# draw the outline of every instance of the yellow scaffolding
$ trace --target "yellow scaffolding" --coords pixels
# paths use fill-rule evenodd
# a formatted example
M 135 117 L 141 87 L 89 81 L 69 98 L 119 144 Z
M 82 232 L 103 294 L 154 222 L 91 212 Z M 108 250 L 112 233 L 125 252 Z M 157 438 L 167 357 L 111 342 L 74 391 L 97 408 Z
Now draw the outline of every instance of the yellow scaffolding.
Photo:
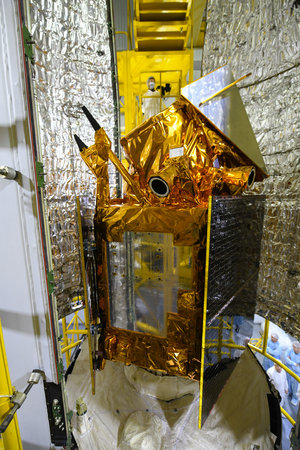
M 83 339 L 79 339 L 79 336 L 84 336 L 88 334 L 87 328 L 83 329 L 79 327 L 81 323 L 85 328 L 86 326 L 85 322 L 79 317 L 79 311 L 75 311 L 73 316 L 71 320 L 67 325 L 66 317 L 62 318 L 63 338 L 61 349 L 63 355 L 64 353 L 66 357 L 66 366 L 69 367 L 71 360 L 71 350 L 76 347 L 83 342 Z
M 159 72 L 165 74 L 167 82 L 172 86 L 171 96 L 176 98 L 181 94 L 174 94 L 174 87 L 179 80 L 171 72 L 177 70 L 181 72 L 180 79 L 181 88 L 193 81 L 194 53 L 194 47 L 203 48 L 206 23 L 203 16 L 207 0 L 184 0 L 167 1 L 163 0 L 134 0 L 133 37 L 132 33 L 132 19 L 130 1 L 127 0 L 127 31 L 117 31 L 116 35 L 124 34 L 127 38 L 127 51 L 118 51 L 117 56 L 119 92 L 124 101 L 121 105 L 120 112 L 125 115 L 125 129 L 121 131 L 123 135 L 128 133 L 141 122 L 140 108 L 141 102 L 141 91 L 146 91 L 146 81 L 149 76 Z
M 7 361 L 2 330 L 1 319 L 0 321 L 0 424 L 2 422 L 9 412 L 13 406 L 10 399 L 14 392 L 14 390 L 11 384 Z M 3 434 L 0 434 L 0 450 L 19 450 L 23 449 L 20 436 L 18 423 L 16 413 L 14 417 L 6 430 Z
M 192 15 L 193 11 L 193 0 L 175 0 L 169 2 L 158 0 L 153 0 L 149 2 L 142 0 L 135 0 L 134 7 L 135 12 L 134 27 L 135 49 L 141 51 L 181 50 L 186 49 L 191 32 L 193 19 Z
M 122 51 L 117 53 L 119 95 L 125 99 L 120 108 L 121 115 L 124 114 L 125 122 L 125 129 L 122 130 L 122 134 L 127 134 L 142 121 L 141 112 L 140 114 L 142 97 L 147 89 L 146 83 L 149 76 L 156 74 L 157 82 L 161 86 L 166 83 L 171 84 L 171 92 L 165 96 L 177 98 L 180 94 L 180 89 L 193 80 L 192 64 L 193 62 L 193 51 L 190 49 L 179 51 L 162 51 L 158 52 L 148 51 L 139 52 L 133 51 Z

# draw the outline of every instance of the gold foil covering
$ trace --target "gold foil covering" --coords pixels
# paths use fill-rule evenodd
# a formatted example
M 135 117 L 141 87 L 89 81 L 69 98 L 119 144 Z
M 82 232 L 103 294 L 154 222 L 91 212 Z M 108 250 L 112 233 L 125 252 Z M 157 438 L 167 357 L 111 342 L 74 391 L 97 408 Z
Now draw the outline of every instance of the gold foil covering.
M 176 102 L 162 112 L 149 119 L 121 139 L 121 143 L 131 164 L 130 172 L 143 191 L 144 195 L 152 205 L 177 206 L 202 206 L 207 207 L 208 197 L 213 194 L 227 194 L 234 195 L 241 192 L 248 187 L 248 179 L 252 168 L 256 169 L 255 181 L 260 181 L 267 175 L 237 147 L 198 110 L 184 97 L 180 97 Z M 149 181 L 154 177 L 162 178 L 169 186 L 170 194 L 165 197 L 157 196 L 149 187 Z M 170 158 L 170 149 L 182 149 L 182 156 Z M 131 191 L 129 186 L 129 196 Z
M 88 148 L 84 149 L 81 153 L 82 158 L 93 173 L 97 179 L 97 188 L 96 192 L 97 202 L 97 206 L 108 206 L 110 198 L 109 193 L 109 189 L 108 166 L 107 168 L 108 161 L 108 157 L 109 151 L 111 147 L 111 142 L 103 129 L 101 129 L 95 132 L 95 144 Z
M 167 343 L 166 339 L 150 335 L 111 327 L 107 329 L 105 334 L 104 355 L 106 359 L 115 360 L 123 362 L 126 364 L 135 364 L 141 367 L 152 370 L 161 370 L 166 371 L 167 347 Z
M 178 347 L 170 345 L 167 351 L 167 359 L 166 364 L 167 372 L 171 375 L 175 375 L 188 376 L 188 353 L 187 348 L 182 347 Z
M 167 318 L 167 332 L 168 340 L 175 343 L 179 340 L 177 339 L 180 338 L 180 341 L 183 348 L 187 348 L 189 344 L 190 340 L 190 332 L 189 334 L 190 327 L 190 323 L 189 319 L 180 315 L 176 313 L 168 313 Z
M 245 155 L 184 97 L 180 97 L 173 105 L 144 122 L 121 140 L 129 165 L 128 171 L 111 151 L 110 142 L 103 129 L 95 133 L 95 145 L 81 152 L 83 158 L 97 178 L 97 209 L 95 219 L 95 232 L 98 252 L 97 263 L 99 302 L 99 315 L 103 331 L 100 338 L 98 352 L 101 368 L 103 358 L 136 365 L 151 370 L 160 370 L 170 374 L 199 379 L 202 330 L 202 311 L 204 284 L 207 208 L 208 197 L 213 194 L 224 195 L 241 193 L 250 184 L 249 179 L 261 180 L 266 176 L 259 167 Z M 144 333 L 115 328 L 110 325 L 107 265 L 107 242 L 122 242 L 124 232 L 145 232 L 172 233 L 174 245 L 192 245 L 193 291 L 178 290 L 177 313 L 167 313 L 166 338 Z M 110 199 L 107 170 L 108 158 L 112 161 L 127 183 L 127 192 L 122 199 Z M 168 186 L 167 192 L 160 196 L 151 184 L 153 176 L 164 187 Z M 171 158 L 170 151 L 175 149 L 181 155 Z
M 161 233 L 172 233 L 174 237 L 174 245 L 195 245 L 205 240 L 206 232 L 207 210 L 204 208 L 191 208 L 187 209 L 181 208 L 165 208 L 150 206 L 143 206 L 118 205 L 105 208 L 98 208 L 96 215 L 96 227 L 101 226 L 103 229 L 103 235 L 106 240 L 112 242 L 121 242 L 124 231 L 134 231 L 147 232 L 149 231 Z
M 193 291 L 185 291 L 181 290 L 179 292 L 177 305 L 178 309 L 178 313 L 183 316 L 189 315 L 190 312 L 194 312 L 196 309 L 196 303 L 195 292 Z

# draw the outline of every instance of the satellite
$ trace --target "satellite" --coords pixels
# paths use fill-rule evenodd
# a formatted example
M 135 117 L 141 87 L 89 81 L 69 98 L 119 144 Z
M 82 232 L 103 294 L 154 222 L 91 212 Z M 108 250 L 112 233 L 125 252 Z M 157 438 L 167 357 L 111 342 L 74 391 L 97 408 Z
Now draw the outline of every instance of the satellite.
M 201 379 L 204 354 L 206 319 L 210 318 L 211 322 L 223 312 L 228 299 L 221 289 L 229 283 L 237 290 L 249 279 L 232 264 L 231 276 L 225 266 L 214 282 L 215 291 L 211 300 L 216 310 L 209 307 L 208 278 L 209 274 L 207 254 L 208 232 L 212 218 L 212 199 L 218 199 L 218 207 L 224 210 L 223 200 L 237 198 L 256 181 L 261 181 L 267 176 L 265 167 L 238 90 L 227 65 L 183 88 L 182 94 L 171 106 L 142 123 L 120 140 L 128 167 L 123 164 L 111 150 L 111 143 L 104 130 L 84 106 L 83 110 L 95 131 L 95 144 L 89 147 L 75 136 L 82 157 L 97 179 L 97 198 L 95 220 L 95 237 L 97 246 L 98 302 L 97 309 L 101 327 L 98 352 L 98 366 L 103 367 L 105 360 L 114 360 L 171 375 L 177 375 L 197 380 Z M 110 159 L 124 179 L 123 197 L 110 199 L 108 168 Z M 218 212 L 215 228 L 210 231 L 221 235 L 222 211 Z M 248 223 L 238 225 L 242 232 L 241 241 L 253 227 Z M 260 248 L 260 231 L 252 241 L 252 247 Z M 253 278 L 257 277 L 257 257 L 254 272 L 249 275 L 252 280 L 251 286 L 255 289 Z M 245 265 L 236 257 L 237 266 Z M 247 252 L 249 271 L 251 255 Z M 243 254 L 243 247 L 237 249 L 238 254 Z M 241 314 L 237 307 L 232 314 Z M 244 302 L 243 313 L 248 309 Z

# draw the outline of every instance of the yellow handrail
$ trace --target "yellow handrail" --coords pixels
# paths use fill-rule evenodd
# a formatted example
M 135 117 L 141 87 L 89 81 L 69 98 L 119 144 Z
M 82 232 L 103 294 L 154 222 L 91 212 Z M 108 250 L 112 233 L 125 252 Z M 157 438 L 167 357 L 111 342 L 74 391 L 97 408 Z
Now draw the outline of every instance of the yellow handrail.
M 262 354 L 266 357 L 271 360 L 278 365 L 283 368 L 283 369 L 300 383 L 300 377 L 298 376 L 285 365 L 279 360 L 275 358 L 269 354 L 263 354 L 263 351 L 260 349 L 250 344 L 247 345 L 253 350 L 258 352 Z
M 283 407 L 280 407 L 281 411 L 284 415 L 291 423 L 294 426 L 296 422 L 295 421 L 287 412 Z

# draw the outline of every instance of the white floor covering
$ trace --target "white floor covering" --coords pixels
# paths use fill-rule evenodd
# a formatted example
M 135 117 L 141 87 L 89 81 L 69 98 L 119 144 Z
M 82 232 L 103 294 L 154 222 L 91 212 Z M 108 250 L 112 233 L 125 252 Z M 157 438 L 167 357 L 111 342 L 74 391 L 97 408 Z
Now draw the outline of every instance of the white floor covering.
M 264 373 L 249 350 L 245 351 L 231 375 L 205 423 L 200 431 L 198 427 L 199 391 L 196 382 L 190 381 L 184 382 L 183 388 L 171 377 L 163 377 L 163 381 L 158 380 L 157 384 L 170 383 L 170 390 L 174 389 L 174 400 L 158 400 L 155 396 L 155 380 L 149 388 L 149 376 L 143 386 L 142 375 L 138 378 L 125 375 L 124 364 L 108 361 L 104 370 L 96 373 L 96 396 L 91 394 L 87 345 L 85 341 L 72 373 L 69 377 L 66 385 L 70 409 L 74 410 L 73 421 L 73 433 L 80 450 L 111 450 L 115 449 L 128 450 L 180 450 L 197 449 L 204 450 L 261 449 L 265 450 L 274 448 L 275 439 L 270 431 L 268 402 L 266 394 L 269 389 Z M 75 409 L 76 399 L 81 396 L 86 402 L 91 425 L 91 430 L 81 436 L 76 429 L 76 413 Z M 132 378 L 137 380 L 135 387 L 132 383 Z M 181 387 L 183 396 L 179 394 Z M 143 369 L 138 369 L 143 373 Z

